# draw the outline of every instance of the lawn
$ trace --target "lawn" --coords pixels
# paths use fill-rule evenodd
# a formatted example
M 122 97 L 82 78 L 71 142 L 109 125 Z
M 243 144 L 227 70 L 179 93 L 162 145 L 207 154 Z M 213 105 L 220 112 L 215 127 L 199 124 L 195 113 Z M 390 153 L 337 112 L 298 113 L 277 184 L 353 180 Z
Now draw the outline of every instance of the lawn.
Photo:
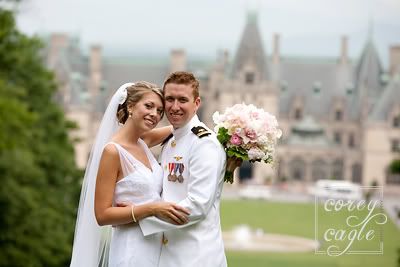
M 253 228 L 262 228 L 265 232 L 285 234 L 299 236 L 314 239 L 314 220 L 315 208 L 314 204 L 300 204 L 276 203 L 260 201 L 225 200 L 221 204 L 221 218 L 222 228 L 224 231 L 232 229 L 235 225 L 246 224 Z M 397 262 L 400 257 L 398 250 L 400 247 L 400 232 L 389 218 L 387 223 L 383 225 L 383 237 L 384 251 L 383 255 L 342 255 L 337 257 L 324 255 L 317 255 L 313 252 L 305 253 L 251 253 L 227 251 L 228 266 L 233 267 L 241 267 L 245 266 L 254 267 L 260 266 L 277 267 L 287 267 L 291 266 L 302 267 L 354 267 L 352 266 L 373 267 L 383 266 L 386 267 L 396 267 L 400 266 Z M 324 229 L 332 225 L 341 225 L 349 214 L 345 212 L 341 212 L 332 217 L 328 216 L 319 216 L 318 227 Z M 376 243 L 369 241 L 358 241 L 358 243 L 354 243 L 358 249 L 370 250 L 376 247 Z M 356 214 L 362 216 L 368 213 Z M 323 207 L 319 207 L 320 212 Z

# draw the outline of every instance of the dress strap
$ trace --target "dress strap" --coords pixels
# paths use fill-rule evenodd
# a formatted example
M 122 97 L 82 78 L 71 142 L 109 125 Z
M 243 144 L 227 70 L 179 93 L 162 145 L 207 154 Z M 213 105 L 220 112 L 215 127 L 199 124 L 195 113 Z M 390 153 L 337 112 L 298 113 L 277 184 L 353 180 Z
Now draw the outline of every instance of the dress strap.
M 114 145 L 117 149 L 119 153 L 120 163 L 123 174 L 124 177 L 130 174 L 135 171 L 135 166 L 134 162 L 131 157 L 131 156 L 122 146 L 115 142 L 110 142 L 105 145 L 111 144 Z
M 153 166 L 154 163 L 158 164 L 158 163 L 149 147 L 147 145 L 141 138 L 138 138 L 139 142 L 142 146 L 143 147 L 149 161 L 151 166 Z

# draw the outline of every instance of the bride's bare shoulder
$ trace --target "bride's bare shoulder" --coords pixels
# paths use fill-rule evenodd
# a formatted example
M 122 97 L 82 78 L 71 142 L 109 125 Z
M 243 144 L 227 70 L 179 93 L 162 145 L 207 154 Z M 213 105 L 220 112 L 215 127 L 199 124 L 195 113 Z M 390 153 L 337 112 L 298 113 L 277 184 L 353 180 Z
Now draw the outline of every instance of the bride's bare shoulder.
M 103 157 L 119 158 L 119 155 L 118 150 L 115 144 L 113 143 L 109 143 L 104 147 L 103 152 Z

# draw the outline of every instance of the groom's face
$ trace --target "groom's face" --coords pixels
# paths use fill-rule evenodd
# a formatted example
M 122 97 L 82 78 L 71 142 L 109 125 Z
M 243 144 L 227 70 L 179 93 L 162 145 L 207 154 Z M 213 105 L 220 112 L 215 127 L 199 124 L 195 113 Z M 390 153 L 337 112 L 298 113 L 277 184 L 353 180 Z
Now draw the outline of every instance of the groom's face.
M 165 105 L 165 112 L 167 117 L 169 121 L 175 129 L 179 128 L 183 126 L 191 120 L 196 113 L 200 105 L 200 97 L 195 98 L 193 94 L 193 89 L 191 85 L 183 84 L 169 83 L 166 84 L 164 89 Z

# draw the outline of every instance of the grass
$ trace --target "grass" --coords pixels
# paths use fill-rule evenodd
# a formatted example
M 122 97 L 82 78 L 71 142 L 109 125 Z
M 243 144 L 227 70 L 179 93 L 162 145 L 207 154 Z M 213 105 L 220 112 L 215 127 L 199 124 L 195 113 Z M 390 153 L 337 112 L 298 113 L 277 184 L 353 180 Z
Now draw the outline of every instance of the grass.
M 246 224 L 253 228 L 261 228 L 268 233 L 276 233 L 299 236 L 314 239 L 314 219 L 315 209 L 314 204 L 271 203 L 271 202 L 258 201 L 226 200 L 221 203 L 221 223 L 224 231 L 232 229 L 235 225 Z M 305 253 L 251 253 L 227 251 L 228 266 L 233 267 L 246 266 L 253 267 L 263 266 L 274 267 L 332 267 L 354 267 L 358 266 L 367 267 L 375 267 L 379 266 L 390 267 L 396 267 L 400 266 L 397 262 L 400 256 L 397 250 L 400 249 L 400 232 L 389 218 L 387 223 L 383 225 L 383 231 L 384 255 L 343 255 L 336 257 L 325 255 L 317 255 L 313 252 Z M 343 211 L 332 216 L 322 212 L 322 207 L 319 207 L 319 215 L 318 228 L 322 231 L 333 226 L 336 227 L 343 224 L 343 223 L 350 213 Z M 363 240 L 353 244 L 358 249 L 371 250 L 378 246 L 376 242 Z M 364 217 L 367 215 L 364 211 L 358 214 Z M 322 239 L 322 233 L 320 234 L 318 239 Z M 367 225 L 374 225 L 370 223 Z

